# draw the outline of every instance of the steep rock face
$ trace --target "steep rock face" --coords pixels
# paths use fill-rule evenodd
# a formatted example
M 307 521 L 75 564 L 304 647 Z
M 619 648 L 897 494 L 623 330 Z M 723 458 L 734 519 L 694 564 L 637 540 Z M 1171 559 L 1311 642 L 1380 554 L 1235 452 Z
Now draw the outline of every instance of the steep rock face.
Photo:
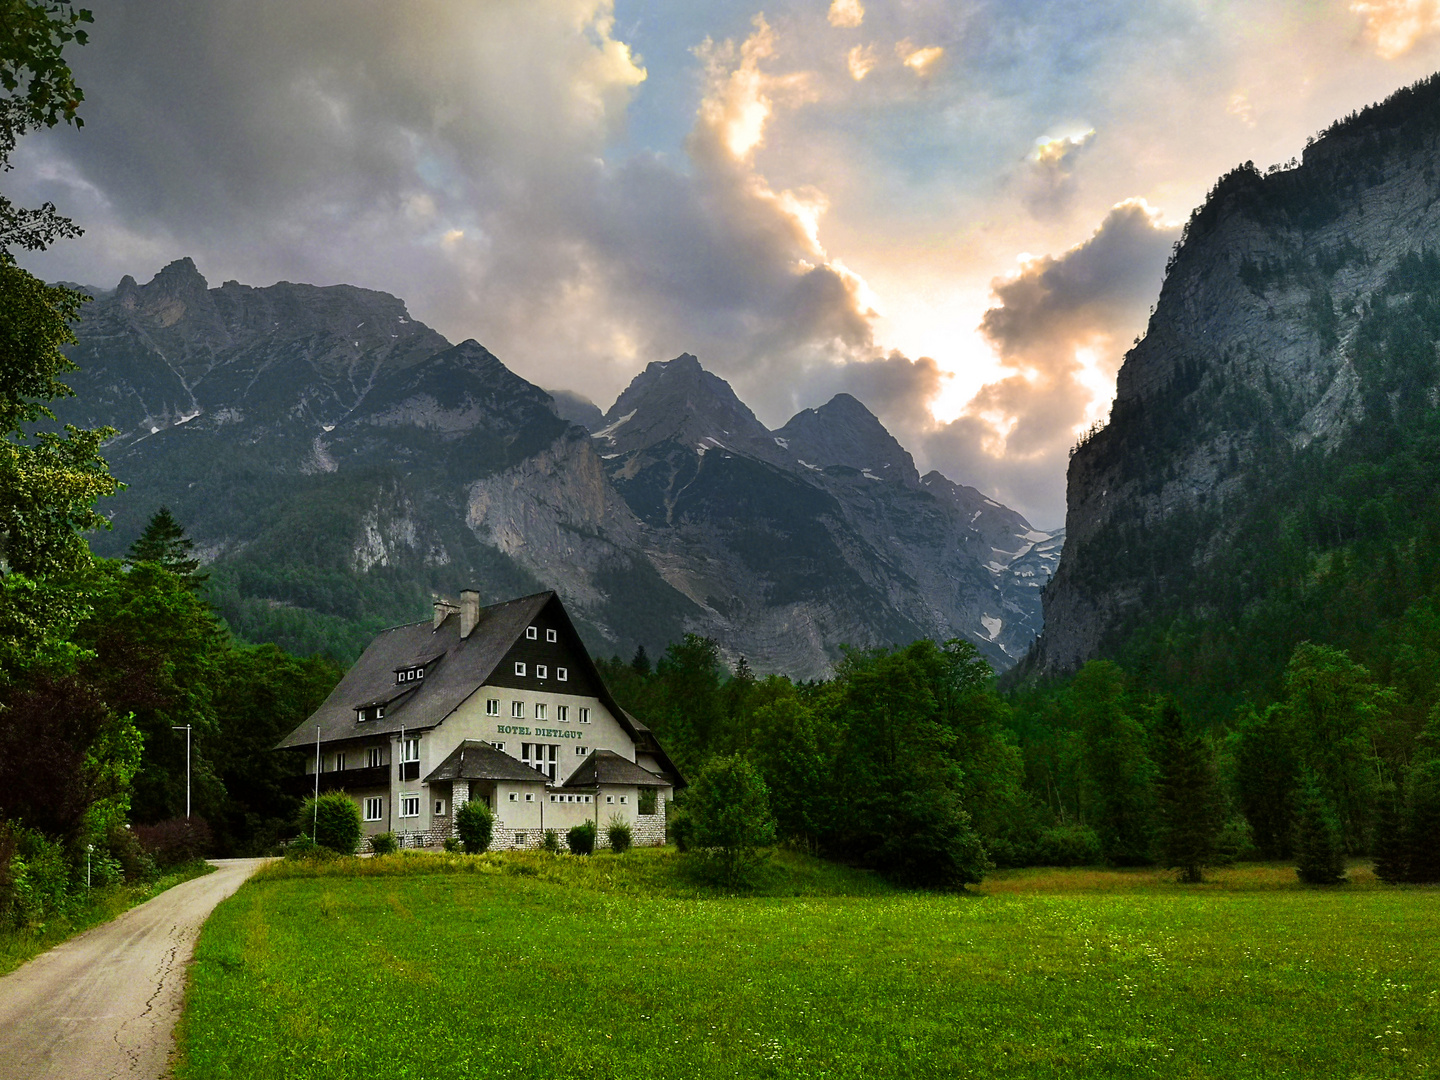
M 1110 422 L 1074 452 L 1069 469 L 1064 557 L 1045 598 L 1045 630 L 1032 660 L 1041 671 L 1067 671 L 1101 652 L 1146 612 L 1170 602 L 1222 549 L 1277 452 L 1337 447 L 1364 412 L 1355 359 L 1356 334 L 1382 288 L 1393 282 L 1406 257 L 1440 243 L 1440 84 L 1433 80 L 1335 126 L 1305 151 L 1302 164 L 1263 175 L 1247 164 L 1224 177 L 1193 216 L 1169 269 L 1146 335 L 1124 359 Z

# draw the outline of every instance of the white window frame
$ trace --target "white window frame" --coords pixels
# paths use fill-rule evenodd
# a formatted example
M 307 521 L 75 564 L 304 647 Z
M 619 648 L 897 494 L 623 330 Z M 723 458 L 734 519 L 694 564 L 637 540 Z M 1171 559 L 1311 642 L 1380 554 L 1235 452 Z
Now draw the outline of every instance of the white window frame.
M 335 771 L 338 772 L 344 771 L 346 755 L 345 751 L 337 751 L 335 755 Z
M 486 716 L 500 716 L 500 699 L 492 698 L 486 699 Z
M 526 677 L 526 664 L 522 661 L 516 661 L 514 664 L 514 673 L 516 677 Z
M 547 720 L 547 715 L 548 709 L 546 703 L 538 702 L 534 706 L 534 719 L 538 721 Z
M 526 628 L 526 640 L 538 640 L 538 627 L 533 625 Z
M 371 796 L 363 799 L 363 820 L 367 822 L 373 822 L 382 820 L 384 815 L 384 796 Z
M 568 705 L 562 704 L 557 704 L 557 711 L 556 722 L 561 723 L 565 723 L 569 721 L 568 712 Z
M 511 717 L 514 719 L 524 719 L 525 715 L 524 700 L 517 699 L 512 701 L 511 706 Z
M 540 664 L 535 665 L 535 678 L 542 680 L 548 678 L 548 669 L 546 665 Z
M 564 682 L 568 681 L 568 669 L 565 667 L 556 667 L 556 677 L 557 681 Z
M 383 755 L 382 748 L 378 747 L 368 747 L 366 752 L 367 754 L 367 768 L 373 768 L 383 767 Z
M 400 799 L 400 811 L 398 815 L 401 818 L 419 818 L 421 801 L 419 794 L 401 794 Z
M 492 747 L 499 751 L 505 751 L 505 744 L 502 740 L 501 742 L 492 742 Z
M 530 803 L 534 801 L 534 792 L 527 792 L 525 796 L 525 802 Z
M 547 643 L 557 643 L 558 639 L 557 631 L 551 627 L 546 630 L 546 639 Z
M 582 706 L 578 708 L 578 722 L 583 724 L 586 723 L 590 723 L 590 708 Z
M 619 798 L 620 803 L 623 805 L 628 803 L 628 796 L 622 794 Z
M 614 795 L 606 795 L 606 804 L 614 804 Z
M 401 759 L 401 764 L 418 763 L 420 759 L 419 747 L 420 739 L 417 737 L 400 740 Z
M 576 756 L 585 756 L 587 752 L 585 746 L 576 746 Z
M 433 816 L 440 817 L 446 816 L 446 801 L 443 799 L 436 799 L 433 803 Z
M 510 792 L 508 796 L 508 802 L 518 802 L 518 794 L 515 792 Z

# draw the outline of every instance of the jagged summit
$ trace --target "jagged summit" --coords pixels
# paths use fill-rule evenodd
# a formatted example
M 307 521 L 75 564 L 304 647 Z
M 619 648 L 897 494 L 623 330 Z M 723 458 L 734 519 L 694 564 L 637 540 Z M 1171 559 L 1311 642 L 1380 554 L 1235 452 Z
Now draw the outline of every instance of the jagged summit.
M 725 380 L 703 368 L 695 355 L 684 353 L 670 361 L 650 363 L 630 384 L 604 416 L 605 426 L 595 434 L 612 448 L 608 453 L 627 454 L 671 441 L 703 454 L 714 449 L 740 450 L 768 461 L 777 457 L 771 435 Z
M 866 406 L 849 394 L 839 393 L 823 406 L 799 412 L 774 434 L 774 438 L 803 464 L 821 467 L 841 466 L 860 471 L 862 475 L 898 482 L 913 487 L 919 484 L 920 478 L 912 457 L 888 431 Z

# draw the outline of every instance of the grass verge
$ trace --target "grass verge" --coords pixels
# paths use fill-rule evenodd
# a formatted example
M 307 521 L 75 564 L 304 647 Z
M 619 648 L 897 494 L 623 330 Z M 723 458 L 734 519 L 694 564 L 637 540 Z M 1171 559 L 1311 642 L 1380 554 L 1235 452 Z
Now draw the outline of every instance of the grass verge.
M 201 860 L 177 868 L 162 876 L 152 883 L 114 886 L 93 889 L 87 899 L 72 913 L 56 916 L 33 928 L 0 928 L 0 976 L 8 973 L 27 961 L 78 934 L 95 926 L 108 922 L 124 912 L 183 882 L 212 872 L 215 868 Z
M 1440 890 L 1358 884 L 1338 889 L 1300 888 L 1286 867 L 1242 867 L 1201 888 L 1176 885 L 1155 874 L 1085 870 L 1005 871 L 969 895 L 897 891 L 862 874 L 788 855 L 754 896 L 721 896 L 689 878 L 674 853 L 649 851 L 586 860 L 533 855 L 388 859 L 268 867 L 219 908 L 201 936 L 182 1028 L 179 1078 L 564 1077 L 586 1078 L 917 1077 L 1416 1077 L 1440 1060 L 1440 959 L 1431 943 L 1440 912 Z

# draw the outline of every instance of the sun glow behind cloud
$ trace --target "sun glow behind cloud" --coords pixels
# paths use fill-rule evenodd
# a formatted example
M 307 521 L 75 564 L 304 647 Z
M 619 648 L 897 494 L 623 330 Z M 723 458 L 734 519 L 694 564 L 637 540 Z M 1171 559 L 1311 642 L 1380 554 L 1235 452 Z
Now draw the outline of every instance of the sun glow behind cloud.
M 1440 0 L 1361 0 L 1350 5 L 1350 11 L 1362 16 L 1365 21 L 1364 37 L 1372 43 L 1377 54 L 1384 59 L 1393 60 L 1412 50 L 1419 41 L 1440 31 Z

